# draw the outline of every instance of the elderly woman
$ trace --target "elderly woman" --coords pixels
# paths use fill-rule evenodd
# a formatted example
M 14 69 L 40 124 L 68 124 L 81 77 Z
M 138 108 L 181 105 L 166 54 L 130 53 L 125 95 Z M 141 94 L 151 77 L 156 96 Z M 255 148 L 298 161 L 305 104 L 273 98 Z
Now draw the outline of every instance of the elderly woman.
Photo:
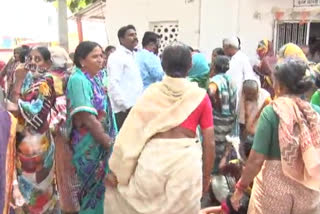
M 105 214 L 128 214 L 155 213 L 159 214 L 172 213 L 187 214 L 199 212 L 200 208 L 201 189 L 207 192 L 214 158 L 214 137 L 212 111 L 210 100 L 205 90 L 199 88 L 196 83 L 189 82 L 186 78 L 193 62 L 189 48 L 178 43 L 167 47 L 163 52 L 162 65 L 166 73 L 163 80 L 150 86 L 132 109 L 117 137 L 113 152 L 110 159 L 110 168 L 113 173 L 113 178 L 106 193 L 105 208 Z M 200 141 L 196 138 L 196 128 L 199 124 L 203 135 L 202 154 Z
M 55 91 L 52 77 L 46 73 L 51 66 L 51 55 L 49 51 L 46 47 L 37 47 L 32 49 L 27 58 L 23 69 L 19 70 L 15 73 L 16 77 L 14 88 L 15 93 L 14 97 L 18 105 L 8 102 L 8 109 L 12 111 L 18 118 L 16 150 L 16 154 L 10 153 L 16 156 L 16 168 L 15 175 L 17 179 L 13 181 L 13 185 L 14 199 L 17 212 L 28 213 L 59 213 L 58 202 L 58 197 L 54 180 L 54 158 L 55 146 L 52 139 L 52 135 L 49 129 L 50 115 L 50 111 L 53 107 L 55 102 Z
M 301 60 L 308 64 L 308 69 L 306 73 L 306 76 L 310 77 L 313 83 L 309 90 L 305 92 L 302 96 L 305 100 L 310 100 L 313 94 L 317 89 L 315 86 L 316 85 L 316 81 L 319 81 L 320 77 L 320 73 L 316 70 L 318 70 L 317 67 L 314 63 L 308 61 L 308 60 L 303 51 L 300 47 L 295 44 L 291 43 L 289 43 L 285 45 L 279 50 L 278 57 L 278 62 L 280 62 L 288 58 L 296 58 Z
M 216 154 L 215 167 L 214 174 L 218 174 L 218 170 L 219 164 L 227 146 L 226 136 L 231 134 L 236 118 L 237 89 L 235 84 L 231 76 L 226 74 L 229 69 L 229 58 L 226 56 L 217 56 L 214 61 L 212 65 L 216 74 L 210 79 L 210 83 L 208 89 L 208 93 L 210 97 L 212 103 L 213 109 L 213 114 L 215 122 L 214 130 L 215 134 L 216 150 Z
M 80 185 L 80 190 L 79 194 L 80 200 L 80 213 L 93 214 L 103 214 L 103 206 L 105 189 L 104 182 L 105 176 L 108 169 L 107 163 L 108 153 L 111 147 L 111 143 L 115 133 L 112 118 L 111 106 L 103 88 L 102 80 L 103 76 L 102 72 L 103 58 L 103 54 L 101 46 L 94 42 L 86 41 L 79 44 L 75 50 L 74 61 L 76 69 L 69 79 L 67 87 L 68 111 L 68 126 L 71 131 L 71 145 L 73 152 L 73 156 L 72 161 L 76 169 Z
M 254 66 L 254 71 L 259 74 L 261 82 L 261 87 L 265 89 L 270 93 L 273 98 L 274 96 L 274 91 L 272 85 L 271 76 L 275 66 L 277 62 L 277 58 L 274 53 L 273 49 L 273 45 L 271 41 L 264 39 L 259 42 L 257 49 L 257 53 L 259 57 L 260 61 L 260 63 L 258 66 Z
M 216 57 L 219 56 L 223 56 L 225 55 L 223 49 L 221 48 L 215 48 L 212 52 L 211 59 L 210 70 L 209 77 L 211 78 L 213 77 L 215 73 L 214 68 L 214 62 Z
M 232 201 L 235 208 L 239 207 L 239 202 L 245 190 L 252 182 L 255 177 L 248 213 L 252 214 L 259 213 L 270 214 L 275 213 L 279 214 L 300 213 L 320 213 L 320 154 L 318 149 L 320 142 L 320 118 L 309 103 L 299 97 L 312 86 L 311 78 L 306 75 L 307 66 L 305 62 L 295 59 L 287 59 L 277 65 L 273 77 L 274 88 L 276 93 L 277 99 L 273 101 L 271 105 L 265 107 L 261 114 L 256 131 L 251 152 L 245 168 L 239 181 L 236 186 L 236 190 L 233 196 Z

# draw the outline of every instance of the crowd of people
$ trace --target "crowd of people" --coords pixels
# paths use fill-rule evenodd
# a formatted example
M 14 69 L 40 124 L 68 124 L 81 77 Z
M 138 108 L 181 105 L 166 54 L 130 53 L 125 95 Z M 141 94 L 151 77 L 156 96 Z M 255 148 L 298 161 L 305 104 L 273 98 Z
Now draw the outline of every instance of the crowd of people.
M 320 64 L 308 60 L 302 48 L 295 44 L 289 43 L 274 53 L 272 41 L 264 39 L 257 44 L 258 63 L 253 65 L 246 54 L 241 50 L 239 37 L 224 38 L 220 47 L 213 49 L 210 64 L 204 54 L 181 42 L 171 43 L 159 54 L 159 35 L 153 32 L 144 32 L 141 50 L 134 25 L 127 25 L 118 30 L 119 46 L 108 46 L 105 50 L 98 42 L 82 41 L 71 55 L 62 48 L 38 46 L 34 47 L 22 46 L 14 49 L 13 56 L 0 70 L 0 91 L 0 213 L 35 214 L 55 213 L 108 214 L 214 214 L 222 213 L 279 214 L 320 214 L 320 91 Z

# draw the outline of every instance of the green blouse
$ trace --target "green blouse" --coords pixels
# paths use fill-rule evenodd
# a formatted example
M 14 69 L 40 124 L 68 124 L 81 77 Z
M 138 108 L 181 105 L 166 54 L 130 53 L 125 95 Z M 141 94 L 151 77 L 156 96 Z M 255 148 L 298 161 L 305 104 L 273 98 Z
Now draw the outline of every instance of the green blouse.
M 320 106 L 320 91 L 319 90 L 317 91 L 312 95 L 311 99 L 311 103 L 315 105 Z
M 252 148 L 254 150 L 258 153 L 262 154 L 271 158 L 280 159 L 281 157 L 280 149 L 279 144 L 278 130 L 279 122 L 279 118 L 276 114 L 271 105 L 267 105 L 263 110 L 260 116 L 257 127 Z M 319 113 L 320 115 L 320 109 L 316 106 L 312 105 L 313 109 Z

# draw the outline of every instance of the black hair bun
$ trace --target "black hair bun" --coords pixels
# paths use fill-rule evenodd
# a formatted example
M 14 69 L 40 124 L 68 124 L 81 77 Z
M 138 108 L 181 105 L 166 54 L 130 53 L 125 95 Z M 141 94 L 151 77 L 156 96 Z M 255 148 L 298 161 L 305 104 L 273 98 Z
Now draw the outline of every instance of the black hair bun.
M 302 94 L 306 92 L 312 87 L 313 83 L 311 75 L 309 70 L 309 66 L 303 61 L 299 59 L 292 58 L 288 58 L 281 63 L 276 66 L 276 70 L 274 74 L 277 79 L 288 88 L 290 93 L 297 94 Z
M 311 78 L 311 76 L 305 76 L 303 79 L 298 81 L 296 85 L 296 89 L 295 89 L 297 93 L 297 94 L 301 94 L 307 92 L 312 86 L 313 82 Z

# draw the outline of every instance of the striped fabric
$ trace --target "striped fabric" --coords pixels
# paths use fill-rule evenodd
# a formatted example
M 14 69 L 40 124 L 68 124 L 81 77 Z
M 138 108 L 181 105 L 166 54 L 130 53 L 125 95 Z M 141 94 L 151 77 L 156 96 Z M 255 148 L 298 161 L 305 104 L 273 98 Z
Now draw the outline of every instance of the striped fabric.
M 225 142 L 226 140 L 226 136 L 230 134 L 231 134 L 232 130 L 234 126 L 235 118 L 236 117 L 232 115 L 228 116 L 223 116 L 220 114 L 215 112 L 214 115 L 214 126 L 215 136 L 215 140 L 219 142 Z
M 220 105 L 221 105 L 220 109 L 213 109 L 214 121 L 215 137 L 216 141 L 221 142 L 226 142 L 225 135 L 231 134 L 234 124 L 236 117 L 236 106 L 237 100 L 236 87 L 232 82 L 230 76 L 225 74 L 219 74 L 210 79 L 211 83 L 215 83 L 218 89 Z

